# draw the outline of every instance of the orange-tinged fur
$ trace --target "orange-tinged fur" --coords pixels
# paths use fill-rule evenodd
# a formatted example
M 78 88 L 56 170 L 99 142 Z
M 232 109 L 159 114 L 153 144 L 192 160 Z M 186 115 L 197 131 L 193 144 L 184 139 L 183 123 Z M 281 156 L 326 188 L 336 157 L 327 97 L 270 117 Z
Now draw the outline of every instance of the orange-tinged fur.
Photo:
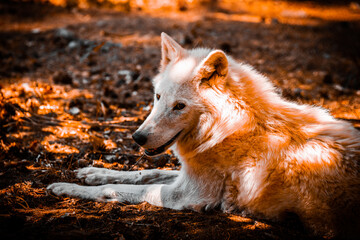
M 228 107 L 247 112 L 238 121 L 242 126 L 214 146 L 204 150 L 200 150 L 202 143 L 192 140 L 198 133 L 190 133 L 191 139 L 185 137 L 176 143 L 175 151 L 192 176 L 197 176 L 199 182 L 212 182 L 204 192 L 211 192 L 214 185 L 225 185 L 219 201 L 224 210 L 242 209 L 259 216 L 271 219 L 278 219 L 288 212 L 296 213 L 307 227 L 319 234 L 325 234 L 348 238 L 357 238 L 360 233 L 360 133 L 348 123 L 334 119 L 323 109 L 288 102 L 277 95 L 268 80 L 254 71 L 248 72 L 249 66 L 230 61 L 229 73 L 223 87 L 212 86 L 211 92 L 204 94 L 203 89 L 199 90 L 205 105 L 218 94 L 226 94 Z M 221 120 L 212 119 L 212 128 L 221 128 Z M 208 106 L 213 113 L 217 111 L 216 103 Z M 244 77 L 232 79 L 231 74 Z M 210 119 L 205 119 L 203 124 Z
M 269 80 L 247 65 L 236 61 L 220 50 L 202 49 L 185 50 L 166 34 L 162 34 L 162 60 L 159 74 L 154 78 L 154 107 L 151 113 L 133 136 L 149 155 L 159 154 L 170 146 L 182 164 L 182 171 L 169 171 L 151 170 L 128 172 L 118 172 L 105 169 L 87 168 L 78 170 L 78 177 L 85 178 L 86 183 L 99 186 L 88 187 L 58 182 L 47 187 L 55 193 L 90 199 L 137 203 L 143 201 L 156 205 L 176 209 L 187 209 L 202 210 L 220 206 L 223 211 L 242 211 L 263 218 L 278 220 L 290 213 L 298 215 L 306 228 L 315 233 L 357 240 L 360 234 L 360 133 L 348 123 L 334 118 L 325 110 L 316 106 L 300 105 L 283 99 L 275 90 Z

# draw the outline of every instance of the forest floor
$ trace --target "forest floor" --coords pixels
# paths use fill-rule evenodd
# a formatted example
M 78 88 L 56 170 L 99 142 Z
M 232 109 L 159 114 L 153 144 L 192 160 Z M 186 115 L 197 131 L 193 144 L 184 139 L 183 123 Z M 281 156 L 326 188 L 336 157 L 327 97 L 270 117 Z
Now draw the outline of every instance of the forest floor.
M 286 5 L 279 16 L 260 11 L 256 14 L 250 9 L 241 13 L 217 12 L 190 12 L 168 13 L 132 12 L 128 13 L 95 9 L 66 9 L 43 4 L 7 2 L 1 1 L 0 6 L 0 233 L 1 239 L 241 239 L 318 239 L 308 235 L 297 221 L 273 222 L 241 215 L 222 213 L 216 210 L 204 213 L 171 210 L 152 206 L 146 203 L 131 205 L 119 203 L 102 203 L 52 195 L 45 190 L 50 183 L 62 181 L 82 184 L 74 175 L 73 170 L 87 166 L 105 167 L 118 170 L 161 169 L 180 169 L 179 161 L 168 152 L 156 158 L 145 157 L 135 165 L 144 152 L 131 140 L 131 135 L 151 110 L 153 96 L 151 80 L 156 73 L 160 59 L 160 32 L 166 32 L 187 48 L 202 46 L 222 49 L 236 58 L 248 63 L 270 78 L 286 99 L 326 107 L 335 117 L 350 120 L 356 127 L 360 127 L 360 12 L 357 5 L 342 6 L 299 3 L 303 10 L 286 9 Z M 327 7 L 340 11 L 339 16 L 333 18 Z

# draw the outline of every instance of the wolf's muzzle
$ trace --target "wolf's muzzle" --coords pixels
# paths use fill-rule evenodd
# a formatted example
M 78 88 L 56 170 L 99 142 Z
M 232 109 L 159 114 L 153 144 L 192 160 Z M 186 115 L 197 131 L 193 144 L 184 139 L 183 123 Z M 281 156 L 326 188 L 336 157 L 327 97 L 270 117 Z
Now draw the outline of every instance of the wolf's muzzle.
M 147 149 L 145 149 L 145 151 L 146 155 L 151 156 L 157 155 L 163 152 L 174 142 L 175 142 L 175 141 L 180 134 L 181 134 L 182 130 L 179 132 L 171 139 L 166 143 L 163 145 L 157 148 Z

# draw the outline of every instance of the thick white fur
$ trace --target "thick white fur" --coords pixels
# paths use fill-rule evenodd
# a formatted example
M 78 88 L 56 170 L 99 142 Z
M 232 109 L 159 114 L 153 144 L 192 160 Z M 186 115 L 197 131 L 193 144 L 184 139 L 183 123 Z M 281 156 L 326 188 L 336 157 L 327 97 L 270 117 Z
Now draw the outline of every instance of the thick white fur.
M 359 235 L 360 193 L 360 133 L 349 124 L 331 117 L 326 110 L 314 106 L 300 105 L 285 100 L 278 95 L 270 81 L 247 65 L 236 61 L 219 50 L 201 49 L 185 50 L 166 34 L 162 34 L 162 59 L 160 72 L 153 80 L 155 92 L 154 107 L 150 115 L 137 131 L 147 136 L 147 142 L 142 146 L 146 149 L 153 149 L 163 145 L 181 131 L 181 133 L 171 148 L 182 163 L 181 171 L 148 170 L 131 172 L 118 172 L 106 169 L 86 168 L 78 170 L 78 178 L 84 178 L 87 184 L 100 186 L 83 186 L 65 183 L 55 183 L 47 187 L 58 195 L 65 194 L 76 197 L 97 200 L 136 203 L 146 201 L 154 205 L 177 209 L 189 209 L 199 210 L 212 208 L 219 206 L 223 211 L 242 210 L 255 215 L 275 220 L 290 212 L 297 214 L 306 226 L 316 233 L 355 238 Z M 180 102 L 187 106 L 183 109 L 174 111 L 174 106 Z

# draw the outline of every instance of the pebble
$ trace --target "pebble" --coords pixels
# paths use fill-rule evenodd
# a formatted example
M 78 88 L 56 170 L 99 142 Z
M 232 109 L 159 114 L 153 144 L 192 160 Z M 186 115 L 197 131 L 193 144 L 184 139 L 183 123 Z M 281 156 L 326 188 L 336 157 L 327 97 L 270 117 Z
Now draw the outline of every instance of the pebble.
M 113 162 L 115 160 L 116 156 L 114 155 L 107 155 L 104 157 L 107 162 Z
M 125 78 L 126 84 L 129 84 L 132 80 L 132 72 L 129 70 L 119 70 L 118 73 L 118 75 L 122 75 L 126 77 Z
M 341 85 L 337 84 L 334 84 L 333 86 L 336 90 L 340 91 L 344 91 L 344 89 Z
M 31 33 L 36 34 L 40 33 L 41 31 L 41 29 L 39 28 L 35 28 L 31 30 Z
M 55 36 L 58 37 L 69 39 L 71 39 L 75 37 L 75 36 L 74 32 L 71 31 L 65 28 L 58 28 L 55 33 Z
M 80 46 L 78 45 L 80 45 L 78 41 L 74 41 L 74 40 L 70 42 L 69 41 L 68 48 L 70 49 L 74 49 L 78 47 Z
M 78 115 L 80 113 L 80 109 L 76 107 L 72 107 L 71 109 L 70 107 L 69 113 L 72 115 Z

